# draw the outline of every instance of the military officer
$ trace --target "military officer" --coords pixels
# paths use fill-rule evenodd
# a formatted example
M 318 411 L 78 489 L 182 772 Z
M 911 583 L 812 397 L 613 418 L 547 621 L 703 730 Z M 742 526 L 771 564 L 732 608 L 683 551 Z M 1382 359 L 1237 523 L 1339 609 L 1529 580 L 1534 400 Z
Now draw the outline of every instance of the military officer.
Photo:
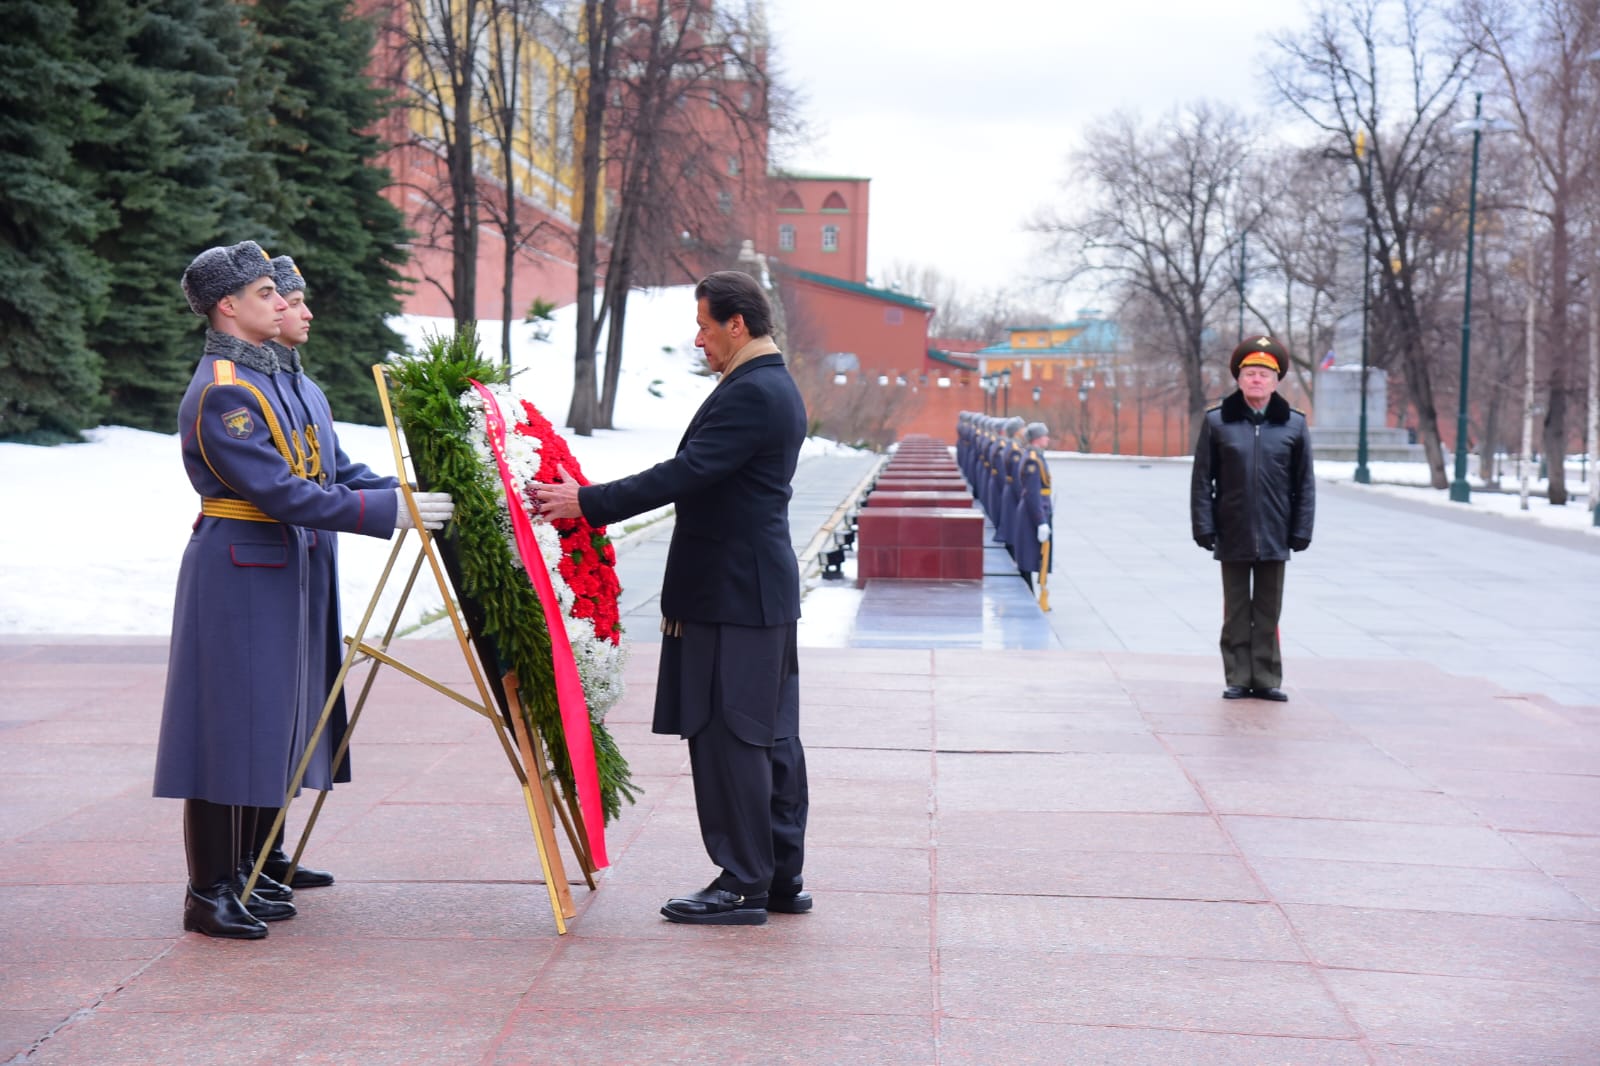
M 1278 632 L 1287 559 L 1310 546 L 1313 531 L 1315 487 L 1312 445 L 1306 417 L 1275 392 L 1290 363 L 1285 346 L 1266 334 L 1241 341 L 1232 354 L 1229 368 L 1239 388 L 1205 413 L 1196 444 L 1191 489 L 1192 538 L 1221 564 L 1225 615 L 1219 640 L 1225 675 L 1224 699 L 1257 698 L 1282 702 L 1289 698 L 1282 688 L 1282 663 Z

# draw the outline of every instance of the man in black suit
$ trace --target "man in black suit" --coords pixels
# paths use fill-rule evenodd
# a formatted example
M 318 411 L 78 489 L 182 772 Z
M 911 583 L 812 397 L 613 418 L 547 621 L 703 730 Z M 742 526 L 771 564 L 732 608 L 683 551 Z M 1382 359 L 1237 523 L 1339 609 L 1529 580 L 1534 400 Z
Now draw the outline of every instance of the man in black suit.
M 797 913 L 811 910 L 812 898 L 801 886 L 808 794 L 804 753 L 798 734 L 799 700 L 796 631 L 800 610 L 799 574 L 787 520 L 791 483 L 808 422 L 802 398 L 772 338 L 770 305 L 755 279 L 736 270 L 709 274 L 696 285 L 698 345 L 721 380 L 693 417 L 673 458 L 630 477 L 580 488 L 568 479 L 536 490 L 541 515 L 548 519 L 582 517 L 599 527 L 671 502 L 677 511 L 662 586 L 663 633 L 653 731 L 687 739 L 703 842 L 720 873 L 704 891 L 668 900 L 661 913 L 672 922 L 726 925 L 764 925 L 768 912 Z

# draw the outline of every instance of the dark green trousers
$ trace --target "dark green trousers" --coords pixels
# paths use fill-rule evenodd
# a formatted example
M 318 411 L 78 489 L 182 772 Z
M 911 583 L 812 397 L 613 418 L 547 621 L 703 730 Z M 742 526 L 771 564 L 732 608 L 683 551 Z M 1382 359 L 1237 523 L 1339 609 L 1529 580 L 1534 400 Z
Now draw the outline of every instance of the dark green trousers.
M 1221 566 L 1224 601 L 1224 614 L 1220 643 L 1226 685 L 1248 688 L 1270 688 L 1282 686 L 1282 664 L 1278 628 L 1281 611 L 1286 564 L 1282 561 L 1225 562 Z

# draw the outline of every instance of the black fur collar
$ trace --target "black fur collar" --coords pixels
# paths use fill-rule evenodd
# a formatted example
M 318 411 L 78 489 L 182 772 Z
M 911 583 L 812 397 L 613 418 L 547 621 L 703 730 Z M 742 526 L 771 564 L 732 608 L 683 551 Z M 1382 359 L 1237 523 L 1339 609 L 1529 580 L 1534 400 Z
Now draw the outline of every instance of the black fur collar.
M 1244 399 L 1241 391 L 1236 390 L 1223 400 L 1220 406 L 1221 419 L 1225 422 L 1236 422 L 1248 420 L 1250 410 Z M 1275 393 L 1270 398 L 1264 413 L 1265 422 L 1281 425 L 1288 422 L 1292 409 L 1285 399 Z

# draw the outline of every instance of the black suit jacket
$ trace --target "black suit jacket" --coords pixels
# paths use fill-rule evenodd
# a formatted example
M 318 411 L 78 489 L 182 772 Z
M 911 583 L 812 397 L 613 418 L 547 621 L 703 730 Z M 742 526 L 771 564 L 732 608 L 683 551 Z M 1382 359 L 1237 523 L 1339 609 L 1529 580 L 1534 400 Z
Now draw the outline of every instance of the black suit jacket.
M 662 616 L 672 620 L 768 627 L 796 621 L 800 615 L 799 575 L 787 518 L 791 484 L 807 423 L 803 400 L 779 353 L 757 357 L 726 375 L 697 411 L 679 444 L 676 457 L 629 477 L 580 489 L 579 505 L 590 524 L 606 525 L 668 503 L 676 503 L 676 522 L 668 553 L 662 591 Z

